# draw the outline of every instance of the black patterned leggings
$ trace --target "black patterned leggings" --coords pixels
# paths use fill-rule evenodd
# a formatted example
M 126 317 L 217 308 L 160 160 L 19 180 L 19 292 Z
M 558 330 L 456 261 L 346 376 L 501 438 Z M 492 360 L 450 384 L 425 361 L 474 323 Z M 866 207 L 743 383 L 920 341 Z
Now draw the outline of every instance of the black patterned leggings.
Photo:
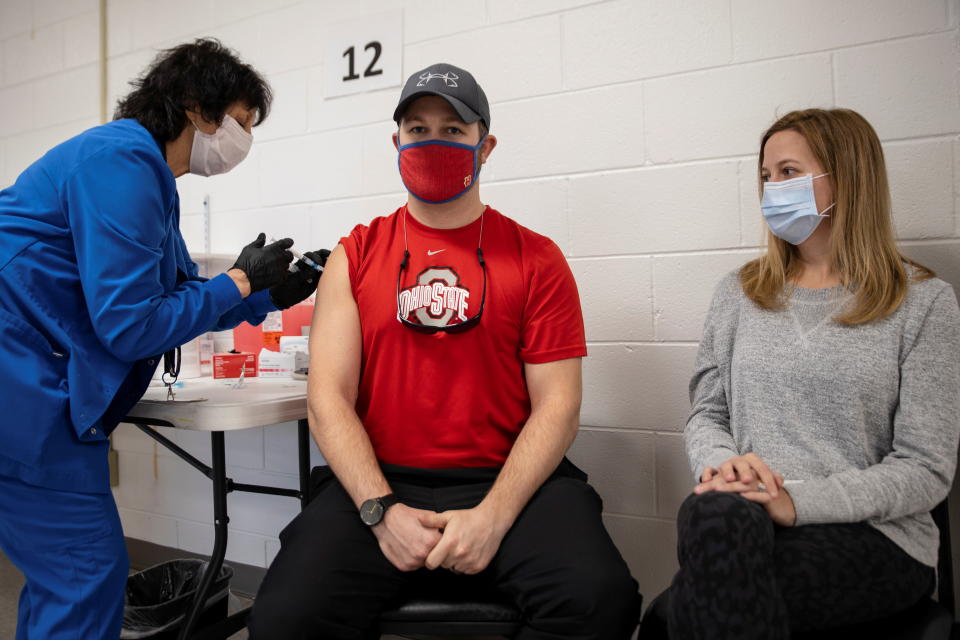
M 816 525 L 787 528 L 775 526 L 763 508 L 735 494 L 713 492 L 687 497 L 678 514 L 678 552 L 680 568 L 670 588 L 669 626 L 671 640 L 735 638 L 777 640 L 790 638 L 792 632 L 808 631 L 867 621 L 904 610 L 932 592 L 935 580 L 935 570 L 915 560 L 877 530 L 865 523 Z

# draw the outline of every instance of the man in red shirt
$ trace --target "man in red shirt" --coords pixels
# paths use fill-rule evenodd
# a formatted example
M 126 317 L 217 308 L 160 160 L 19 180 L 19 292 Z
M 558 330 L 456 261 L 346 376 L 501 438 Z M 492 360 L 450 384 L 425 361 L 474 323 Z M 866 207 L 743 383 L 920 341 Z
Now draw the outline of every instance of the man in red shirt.
M 314 500 L 280 535 L 282 548 L 264 580 L 250 620 L 251 639 L 376 637 L 377 615 L 413 585 L 493 586 L 523 611 L 525 625 L 517 638 L 628 639 L 636 626 L 640 603 L 637 585 L 601 522 L 602 500 L 586 482 L 586 476 L 563 456 L 577 433 L 581 395 L 581 358 L 587 354 L 576 284 L 562 254 L 552 241 L 523 227 L 481 202 L 476 178 L 495 147 L 486 95 L 467 71 L 438 63 L 410 76 L 393 117 L 400 127 L 393 137 L 401 176 L 409 194 L 407 204 L 388 216 L 357 226 L 330 256 L 320 285 L 311 335 L 310 430 L 330 466 L 314 469 Z

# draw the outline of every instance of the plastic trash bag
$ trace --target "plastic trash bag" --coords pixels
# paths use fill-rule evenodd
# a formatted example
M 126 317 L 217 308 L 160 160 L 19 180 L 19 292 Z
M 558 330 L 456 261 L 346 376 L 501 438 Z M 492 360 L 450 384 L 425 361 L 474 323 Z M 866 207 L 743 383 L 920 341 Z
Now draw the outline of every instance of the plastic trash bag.
M 130 575 L 127 580 L 121 640 L 174 637 L 184 622 L 208 562 L 200 559 L 177 559 L 160 564 Z M 201 622 L 209 621 L 210 614 L 216 614 L 213 619 L 225 617 L 229 585 L 234 569 L 224 564 L 212 585 L 203 609 L 206 614 L 201 617 Z

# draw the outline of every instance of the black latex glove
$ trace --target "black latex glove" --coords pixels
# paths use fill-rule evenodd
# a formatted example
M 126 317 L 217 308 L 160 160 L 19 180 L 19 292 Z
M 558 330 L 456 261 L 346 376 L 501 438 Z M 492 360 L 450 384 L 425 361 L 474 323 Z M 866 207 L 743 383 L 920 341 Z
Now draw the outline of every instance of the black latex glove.
M 288 238 L 282 239 L 265 246 L 265 233 L 260 233 L 255 241 L 244 247 L 232 268 L 239 269 L 245 273 L 249 281 L 252 293 L 274 286 L 283 280 L 294 257 L 288 249 L 293 245 L 293 240 Z
M 316 291 L 318 282 L 322 273 L 317 271 L 302 261 L 298 261 L 296 265 L 297 271 L 289 272 L 285 279 L 278 284 L 270 288 L 269 294 L 274 304 L 281 310 L 288 308 L 304 300 Z M 304 255 L 320 266 L 324 266 L 330 253 L 330 250 L 322 249 L 321 250 L 308 252 Z

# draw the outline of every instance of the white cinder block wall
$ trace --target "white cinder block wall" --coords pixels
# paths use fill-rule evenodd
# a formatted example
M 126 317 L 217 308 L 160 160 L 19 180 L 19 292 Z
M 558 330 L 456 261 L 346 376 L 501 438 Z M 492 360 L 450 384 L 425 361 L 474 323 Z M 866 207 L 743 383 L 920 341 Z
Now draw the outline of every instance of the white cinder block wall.
M 302 248 L 331 246 L 355 224 L 392 211 L 404 199 L 389 138 L 398 88 L 329 100 L 322 94 L 323 26 L 396 8 L 403 9 L 403 75 L 437 60 L 459 64 L 475 72 L 492 102 L 492 130 L 501 140 L 481 182 L 485 201 L 555 240 L 567 255 L 580 287 L 589 341 L 581 433 L 570 455 L 590 473 L 606 502 L 606 522 L 648 598 L 666 585 L 675 567 L 674 515 L 692 482 L 683 451 L 681 432 L 688 406 L 686 388 L 713 283 L 758 251 L 763 231 L 754 183 L 758 136 L 776 116 L 794 108 L 844 106 L 860 110 L 876 127 L 887 151 L 898 232 L 908 251 L 960 286 L 960 93 L 958 89 L 958 3 L 954 0 L 811 0 L 795 8 L 757 0 L 475 0 L 471 1 L 111 0 L 108 7 L 110 105 L 160 48 L 197 36 L 217 36 L 266 74 L 276 93 L 276 108 L 269 121 L 255 132 L 254 151 L 234 173 L 210 179 L 181 177 L 184 233 L 194 251 L 202 250 L 201 203 L 205 193 L 212 197 L 212 251 L 234 254 L 259 231 L 292 236 Z M 47 147 L 97 122 L 98 38 L 96 0 L 1 0 L 0 184 L 7 184 Z M 116 434 L 122 480 L 116 492 L 127 535 L 164 545 L 206 553 L 212 544 L 210 488 L 205 478 L 125 425 Z M 265 567 L 277 552 L 277 532 L 298 512 L 295 500 L 233 493 L 229 559 Z M 229 472 L 240 481 L 296 485 L 294 428 L 287 424 L 227 435 Z M 207 437 L 178 432 L 177 441 L 200 454 L 207 450 Z

